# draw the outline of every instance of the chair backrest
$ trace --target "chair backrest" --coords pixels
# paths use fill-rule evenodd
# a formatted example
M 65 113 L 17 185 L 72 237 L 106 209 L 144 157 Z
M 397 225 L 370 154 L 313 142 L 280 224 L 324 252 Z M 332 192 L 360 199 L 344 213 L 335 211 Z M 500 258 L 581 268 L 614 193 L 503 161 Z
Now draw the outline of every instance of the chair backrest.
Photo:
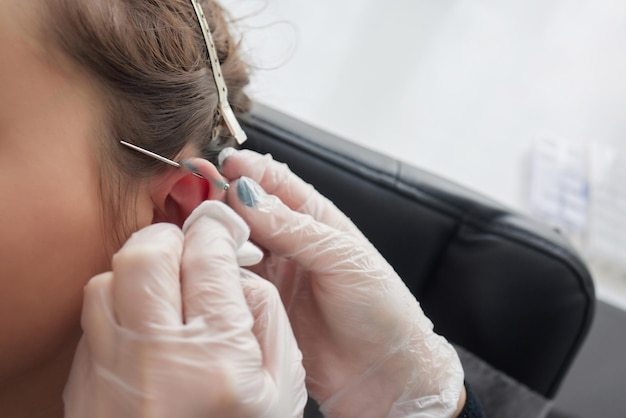
M 261 153 L 270 153 L 328 197 L 354 221 L 405 281 L 435 325 L 436 331 L 543 396 L 553 397 L 589 330 L 595 306 L 594 286 L 588 271 L 568 242 L 557 232 L 480 195 L 419 169 L 356 145 L 258 103 L 243 123 L 250 140 L 244 145 Z

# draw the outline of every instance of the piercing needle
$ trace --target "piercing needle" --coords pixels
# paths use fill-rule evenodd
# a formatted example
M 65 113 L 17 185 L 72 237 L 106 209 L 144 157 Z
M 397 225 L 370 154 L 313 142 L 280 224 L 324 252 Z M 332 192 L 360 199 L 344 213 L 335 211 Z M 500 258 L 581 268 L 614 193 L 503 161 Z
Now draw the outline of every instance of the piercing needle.
M 181 164 L 179 163 L 152 152 L 125 141 L 120 141 L 121 144 L 136 151 L 177 168 L 181 169 Z M 209 179 L 218 187 L 227 190 L 230 188 L 230 185 L 222 180 L 214 179 Z M 198 173 L 190 166 L 185 164 L 185 167 L 189 169 L 195 177 L 204 178 L 204 177 Z

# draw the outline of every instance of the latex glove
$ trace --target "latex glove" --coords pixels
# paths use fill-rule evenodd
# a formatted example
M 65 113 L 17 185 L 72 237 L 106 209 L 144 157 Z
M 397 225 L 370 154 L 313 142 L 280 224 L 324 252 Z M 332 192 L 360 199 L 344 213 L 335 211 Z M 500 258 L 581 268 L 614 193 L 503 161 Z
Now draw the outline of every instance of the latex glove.
M 271 284 L 238 266 L 235 252 L 248 239 L 248 229 L 240 218 L 225 204 L 205 201 L 191 216 L 182 231 L 171 224 L 155 224 L 135 233 L 113 259 L 113 271 L 93 278 L 86 287 L 82 319 L 84 334 L 79 344 L 64 395 L 67 418 L 180 417 L 223 417 L 252 418 L 301 417 L 307 399 L 301 356 L 277 292 Z
M 228 196 L 228 202 L 250 226 L 252 239 L 267 251 L 266 257 L 256 271 L 279 288 L 303 356 L 309 393 L 319 402 L 325 417 L 449 417 L 458 412 L 464 403 L 463 370 L 455 350 L 444 338 L 434 333 L 432 323 L 424 314 L 415 298 L 392 268 L 349 220 L 329 201 L 289 171 L 285 165 L 250 151 L 236 151 L 229 149 L 221 154 L 223 175 L 231 179 L 241 178 L 232 184 Z

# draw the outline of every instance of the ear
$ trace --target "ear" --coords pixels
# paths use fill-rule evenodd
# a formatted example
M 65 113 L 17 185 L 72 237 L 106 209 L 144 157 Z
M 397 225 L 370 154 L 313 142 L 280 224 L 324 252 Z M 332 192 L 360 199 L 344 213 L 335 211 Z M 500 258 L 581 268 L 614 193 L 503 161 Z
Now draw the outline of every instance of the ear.
M 150 194 L 154 207 L 152 223 L 163 222 L 173 223 L 181 227 L 194 209 L 206 200 L 225 200 L 225 190 L 216 179 L 223 179 L 216 167 L 208 161 L 197 158 L 185 160 L 193 169 L 182 168 L 176 171 L 171 170 L 154 180 L 150 186 Z M 202 178 L 196 176 L 194 172 L 202 176 Z

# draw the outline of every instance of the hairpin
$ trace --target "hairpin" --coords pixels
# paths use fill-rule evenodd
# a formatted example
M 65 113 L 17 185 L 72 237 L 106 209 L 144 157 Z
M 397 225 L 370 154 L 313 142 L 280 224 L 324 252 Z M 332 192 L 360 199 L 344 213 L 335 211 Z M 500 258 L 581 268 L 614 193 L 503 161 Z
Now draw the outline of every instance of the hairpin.
M 197 0 L 190 0 L 193 6 L 203 33 L 207 48 L 214 78 L 218 93 L 218 103 L 219 111 L 227 126 L 230 133 L 236 140 L 239 145 L 247 140 L 247 136 L 241 127 L 228 101 L 228 90 L 222 74 L 217 52 L 211 35 L 209 26 L 203 10 Z
M 212 70 L 218 94 L 218 105 L 219 111 L 230 133 L 236 140 L 239 145 L 247 140 L 247 136 L 241 127 L 228 101 L 228 90 L 221 69 L 216 49 L 211 35 L 209 26 L 203 10 L 197 0 L 190 0 L 193 6 L 201 28 L 208 52 Z M 125 141 L 120 141 L 121 144 L 143 154 L 180 169 L 181 164 L 174 161 Z M 210 179 L 215 185 L 225 190 L 229 190 L 229 185 L 222 180 Z M 189 168 L 196 177 L 205 178 L 191 168 Z

